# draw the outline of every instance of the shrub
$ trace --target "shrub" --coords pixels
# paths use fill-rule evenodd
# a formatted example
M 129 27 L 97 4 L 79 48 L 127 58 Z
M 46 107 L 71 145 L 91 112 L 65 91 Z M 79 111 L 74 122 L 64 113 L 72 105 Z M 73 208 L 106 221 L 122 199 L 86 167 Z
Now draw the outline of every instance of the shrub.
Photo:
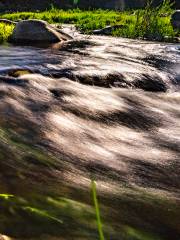
M 2 43 L 9 40 L 10 37 L 13 31 L 14 27 L 14 25 L 7 24 L 3 23 L 0 23 L 0 43 Z

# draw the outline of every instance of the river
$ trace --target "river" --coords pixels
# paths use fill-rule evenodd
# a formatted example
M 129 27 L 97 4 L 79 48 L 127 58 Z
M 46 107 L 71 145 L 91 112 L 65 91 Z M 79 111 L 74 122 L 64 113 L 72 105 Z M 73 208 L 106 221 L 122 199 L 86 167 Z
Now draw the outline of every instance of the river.
M 105 238 L 113 240 L 180 240 L 180 166 L 179 162 L 180 146 L 180 44 L 159 43 L 101 36 L 88 36 L 76 35 L 78 41 L 63 44 L 56 44 L 45 48 L 41 47 L 0 45 L 0 166 L 1 170 L 0 179 L 0 189 L 2 193 L 10 194 L 14 196 L 4 198 L 0 196 L 1 205 L 0 210 L 0 232 L 16 239 L 91 239 L 98 239 L 98 234 L 95 219 L 90 188 L 91 179 L 95 179 L 97 183 L 97 190 L 104 227 Z M 17 77 L 16 73 L 26 70 L 28 74 Z

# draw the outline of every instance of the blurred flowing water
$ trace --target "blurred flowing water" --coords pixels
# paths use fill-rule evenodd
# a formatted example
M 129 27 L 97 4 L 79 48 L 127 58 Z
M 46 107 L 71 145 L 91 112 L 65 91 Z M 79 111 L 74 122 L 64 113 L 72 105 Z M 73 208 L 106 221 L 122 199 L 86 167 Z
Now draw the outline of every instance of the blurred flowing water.
M 180 71 L 180 44 L 170 44 L 146 42 L 135 40 L 91 36 L 87 40 L 91 42 L 90 46 L 82 47 L 76 46 L 72 49 L 68 49 L 68 51 L 60 50 L 58 44 L 47 48 L 11 46 L 0 46 L 0 75 L 7 75 L 9 70 L 28 69 L 33 72 L 45 75 L 58 77 L 62 76 L 78 78 L 80 75 L 82 77 L 105 76 L 109 74 L 121 75 L 120 80 L 123 78 L 126 82 L 131 82 L 136 79 L 141 79 L 143 76 L 153 80 L 157 77 L 163 80 L 169 87 L 174 89 L 179 87 Z M 82 39 L 81 35 L 78 39 Z M 118 84 L 118 78 L 116 82 Z
M 180 44 L 158 43 L 101 36 L 88 36 L 77 35 L 78 43 L 67 45 L 55 44 L 46 48 L 40 47 L 5 45 L 0 47 L 0 192 L 14 194 L 15 198 L 0 195 L 0 232 L 16 239 L 42 239 L 91 240 L 98 239 L 98 235 L 94 212 L 92 205 L 90 187 L 90 178 L 96 179 L 97 183 L 106 240 L 180 240 L 180 167 L 179 163 L 180 149 L 180 95 L 179 91 L 180 83 Z M 13 74 L 18 70 L 29 70 L 30 74 L 17 77 Z M 18 85 L 16 80 L 22 81 L 22 85 Z

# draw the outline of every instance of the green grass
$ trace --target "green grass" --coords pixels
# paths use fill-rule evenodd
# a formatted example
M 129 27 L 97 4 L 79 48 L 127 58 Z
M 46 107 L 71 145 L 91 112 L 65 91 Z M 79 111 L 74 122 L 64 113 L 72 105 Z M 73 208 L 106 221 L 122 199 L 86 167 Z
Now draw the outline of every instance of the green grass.
M 134 15 L 135 15 L 133 19 L 132 17 L 129 22 L 125 27 L 114 32 L 113 35 L 119 35 L 127 37 L 136 38 L 141 38 L 151 40 L 155 40 L 162 41 L 168 39 L 172 39 L 175 37 L 175 33 L 171 24 L 170 19 L 171 15 L 173 12 L 172 5 L 169 0 L 164 0 L 164 2 L 160 5 L 155 8 L 152 7 L 152 0 L 149 0 L 145 9 L 143 10 L 137 10 Z
M 66 23 L 71 24 L 75 24 L 76 26 L 82 33 L 91 34 L 93 30 L 103 28 L 108 25 L 121 25 L 122 27 L 112 32 L 112 36 L 120 37 L 137 38 L 162 41 L 172 41 L 176 35 L 180 35 L 177 33 L 175 33 L 170 22 L 170 17 L 173 12 L 172 6 L 169 1 L 170 0 L 165 0 L 164 3 L 155 8 L 152 7 L 150 2 L 145 9 L 130 11 L 121 12 L 109 10 L 105 10 L 83 11 L 79 9 L 66 10 L 57 9 L 52 7 L 51 9 L 43 12 L 20 12 L 8 14 L 1 14 L 0 18 L 5 18 L 14 21 L 24 19 L 22 20 L 31 19 L 41 19 L 49 22 L 50 23 L 57 23 L 62 24 Z
M 2 43 L 9 40 L 10 37 L 14 28 L 14 25 L 4 24 L 5 23 L 0 23 L 0 43 Z
M 93 25 L 88 28 L 92 30 L 99 27 L 103 27 L 110 24 L 114 24 L 120 20 L 120 13 L 115 11 L 103 10 L 85 11 L 79 10 L 81 9 L 64 10 L 52 8 L 52 9 L 42 12 L 20 12 L 8 14 L 1 14 L 0 18 L 4 18 L 15 21 L 22 19 L 24 20 L 29 19 L 33 19 L 33 18 L 37 19 L 41 19 L 49 22 L 50 23 L 67 23 L 81 25 L 84 23 L 88 22 L 93 21 Z
M 99 204 L 97 198 L 97 193 L 95 181 L 91 181 L 92 195 L 96 211 L 94 211 L 94 207 L 90 204 L 86 204 L 82 202 L 61 196 L 41 194 L 32 193 L 28 194 L 23 192 L 21 196 L 14 195 L 5 193 L 0 195 L 0 231 L 3 233 L 8 233 L 21 239 L 23 235 L 27 238 L 40 239 L 44 238 L 39 238 L 41 235 L 62 236 L 66 239 L 72 239 L 80 235 L 85 237 L 81 239 L 95 239 L 104 240 L 104 238 L 100 216 Z M 132 203 L 146 203 L 145 213 L 154 214 L 158 210 L 160 221 L 162 216 L 168 219 L 169 224 L 174 224 L 174 220 L 179 224 L 179 210 L 178 203 L 162 198 L 162 196 L 150 195 L 144 192 L 138 192 L 138 194 L 131 198 L 131 204 L 128 203 L 129 213 L 120 211 L 124 209 L 123 204 L 120 204 L 118 209 L 115 209 L 122 215 L 122 222 L 118 222 L 113 218 L 110 217 L 106 220 L 107 224 L 104 224 L 104 230 L 106 233 L 107 239 L 114 239 L 114 230 L 114 226 L 118 232 L 119 239 L 128 240 L 164 240 L 160 233 L 158 234 L 152 229 L 148 231 L 144 226 L 144 222 L 138 215 L 137 222 L 138 228 L 136 225 L 135 215 L 132 215 Z M 131 195 L 128 194 L 127 199 L 122 194 L 122 199 L 128 200 Z M 98 234 L 95 219 L 99 222 L 98 224 L 99 236 Z M 124 221 L 123 220 L 128 215 L 130 217 Z M 153 207 L 150 212 L 148 206 Z M 106 209 L 107 211 L 111 211 L 111 207 Z M 139 223 L 140 218 L 141 220 L 141 227 Z M 172 222 L 170 221 L 170 217 L 172 217 Z M 165 215 L 162 214 L 164 211 Z
M 90 222 L 92 226 L 91 230 L 94 229 L 96 231 L 94 221 L 95 215 L 91 206 L 66 198 L 47 196 L 42 195 L 38 196 L 36 195 L 24 197 L 19 197 L 15 195 L 5 194 L 0 194 L 0 231 L 5 232 L 8 228 L 10 235 L 21 236 L 25 235 L 29 237 L 29 238 L 35 236 L 37 237 L 44 233 L 46 233 L 58 236 L 66 236 L 70 237 L 78 231 L 78 227 L 80 226 L 82 230 L 87 229 Z M 71 231 L 68 230 L 69 226 L 72 226 Z M 89 236 L 89 229 L 85 235 Z M 97 232 L 94 236 L 98 236 Z
M 96 186 L 96 182 L 92 180 L 91 184 L 92 190 L 93 201 L 94 203 L 96 214 L 97 224 L 99 235 L 99 239 L 101 240 L 105 240 L 103 232 L 101 219 L 100 215 L 99 202 L 98 204 L 97 193 Z

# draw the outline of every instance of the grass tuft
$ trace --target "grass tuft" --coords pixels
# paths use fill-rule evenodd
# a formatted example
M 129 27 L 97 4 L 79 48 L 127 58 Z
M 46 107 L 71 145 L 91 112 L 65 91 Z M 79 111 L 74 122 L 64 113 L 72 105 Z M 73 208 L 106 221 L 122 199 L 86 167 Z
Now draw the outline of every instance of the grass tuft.
M 14 27 L 14 25 L 7 24 L 3 23 L 0 23 L 0 43 L 2 43 L 8 41 L 10 37 L 12 34 Z

